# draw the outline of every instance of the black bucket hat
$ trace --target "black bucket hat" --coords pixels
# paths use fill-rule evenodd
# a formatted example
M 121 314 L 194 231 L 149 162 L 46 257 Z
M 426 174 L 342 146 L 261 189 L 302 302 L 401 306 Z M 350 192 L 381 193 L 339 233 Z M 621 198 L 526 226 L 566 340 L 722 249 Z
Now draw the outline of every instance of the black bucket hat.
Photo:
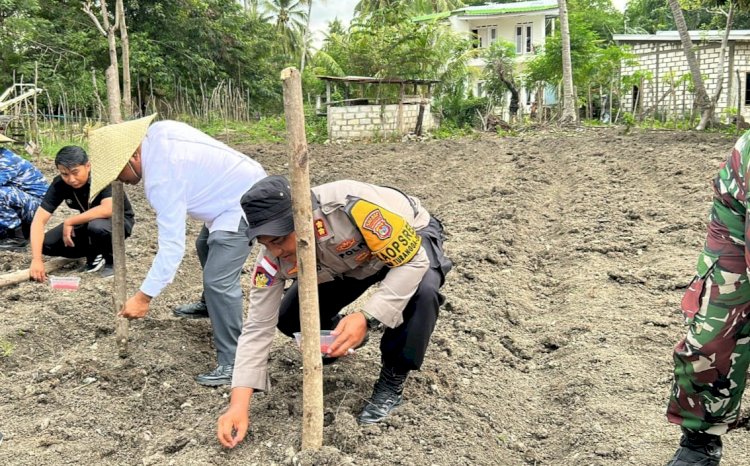
M 245 232 L 250 241 L 259 236 L 269 236 L 278 237 L 285 236 L 294 231 L 294 226 L 291 193 L 291 189 L 288 181 L 284 176 L 274 175 L 265 178 L 255 183 L 241 198 L 241 206 L 245 214 L 249 227 Z

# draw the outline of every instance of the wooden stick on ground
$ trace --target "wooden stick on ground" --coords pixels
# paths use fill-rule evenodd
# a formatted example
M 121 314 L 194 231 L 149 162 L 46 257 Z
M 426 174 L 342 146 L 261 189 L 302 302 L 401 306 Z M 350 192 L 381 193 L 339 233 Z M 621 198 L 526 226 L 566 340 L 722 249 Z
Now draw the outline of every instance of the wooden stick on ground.
M 30 280 L 29 271 L 28 269 L 23 269 L 14 272 L 10 272 L 2 275 L 0 275 L 0 288 L 21 283 Z M 70 263 L 79 260 L 77 259 L 73 259 L 58 257 L 44 263 L 46 273 L 49 273 L 57 270 Z
M 316 246 L 313 229 L 308 161 L 308 150 L 305 132 L 301 78 L 299 71 L 294 68 L 285 68 L 280 75 L 283 83 L 284 106 L 290 155 L 290 162 L 292 197 L 295 230 L 297 239 L 297 258 L 300 319 L 302 335 L 303 371 L 303 414 L 302 449 L 319 450 L 322 446 L 323 422 L 323 399 L 322 366 L 320 347 L 320 321 L 318 299 L 316 260 Z

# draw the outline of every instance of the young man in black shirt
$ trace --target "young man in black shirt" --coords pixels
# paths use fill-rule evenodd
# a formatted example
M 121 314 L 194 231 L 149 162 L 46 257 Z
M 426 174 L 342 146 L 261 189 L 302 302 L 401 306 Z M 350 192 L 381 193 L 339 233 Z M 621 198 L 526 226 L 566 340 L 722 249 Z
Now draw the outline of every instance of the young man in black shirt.
M 101 277 L 109 277 L 113 275 L 112 243 L 112 200 L 111 185 L 107 187 L 89 203 L 91 165 L 85 151 L 77 146 L 65 146 L 56 154 L 55 164 L 60 173 L 52 182 L 35 214 L 31 227 L 30 238 L 32 253 L 32 260 L 29 272 L 31 278 L 43 282 L 46 278 L 42 255 L 76 258 L 87 257 L 86 272 L 100 271 Z M 45 233 L 45 227 L 54 212 L 63 201 L 73 210 L 77 210 L 79 214 L 66 218 L 63 223 Z M 130 236 L 134 222 L 134 214 L 127 195 L 124 200 L 125 238 Z

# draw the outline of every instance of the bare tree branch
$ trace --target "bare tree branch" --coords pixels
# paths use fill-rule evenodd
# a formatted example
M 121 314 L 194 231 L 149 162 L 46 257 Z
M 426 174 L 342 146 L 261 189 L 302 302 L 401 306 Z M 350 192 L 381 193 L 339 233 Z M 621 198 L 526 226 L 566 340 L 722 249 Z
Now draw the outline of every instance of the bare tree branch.
M 102 26 L 100 22 L 96 16 L 91 9 L 91 1 L 89 0 L 82 4 L 82 9 L 92 20 L 98 30 L 107 38 L 107 32 Z

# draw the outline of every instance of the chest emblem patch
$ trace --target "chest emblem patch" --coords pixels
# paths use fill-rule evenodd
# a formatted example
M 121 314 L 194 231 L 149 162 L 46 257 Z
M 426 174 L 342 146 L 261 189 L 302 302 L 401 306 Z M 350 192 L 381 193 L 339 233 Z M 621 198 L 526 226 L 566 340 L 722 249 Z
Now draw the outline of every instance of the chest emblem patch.
M 336 249 L 337 252 L 343 252 L 350 249 L 356 244 L 356 240 L 354 239 L 349 239 L 344 241 L 343 241 L 337 245 L 335 249 Z

